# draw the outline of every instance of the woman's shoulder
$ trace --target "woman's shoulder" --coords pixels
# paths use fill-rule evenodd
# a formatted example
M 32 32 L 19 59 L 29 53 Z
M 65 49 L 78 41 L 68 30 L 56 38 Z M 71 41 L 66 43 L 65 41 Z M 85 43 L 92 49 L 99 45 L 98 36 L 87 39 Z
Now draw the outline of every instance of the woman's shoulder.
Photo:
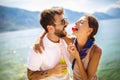
M 102 52 L 102 50 L 97 44 L 93 44 L 92 51 L 91 49 L 90 57 L 94 56 L 92 55 L 97 55 L 101 56 Z
M 102 51 L 102 49 L 96 44 L 94 44 L 93 47 L 94 52 L 98 52 L 101 53 Z

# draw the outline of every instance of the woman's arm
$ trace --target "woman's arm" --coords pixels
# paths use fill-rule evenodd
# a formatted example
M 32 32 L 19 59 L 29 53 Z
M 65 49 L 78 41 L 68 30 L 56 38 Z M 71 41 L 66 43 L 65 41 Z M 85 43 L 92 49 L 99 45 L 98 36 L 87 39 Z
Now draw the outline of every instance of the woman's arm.
M 43 50 L 44 48 L 42 40 L 46 33 L 44 30 L 37 39 L 37 40 L 34 45 L 33 48 L 36 53 L 42 53 L 41 47 Z
M 37 53 L 42 53 L 42 49 L 44 49 L 44 46 L 42 40 L 46 33 L 47 32 L 43 31 L 38 38 L 33 47 L 34 51 Z M 67 35 L 68 36 L 64 37 L 63 38 L 67 44 L 67 45 L 72 42 L 73 42 L 74 38 L 71 38 L 71 37 Z
M 68 50 L 71 55 L 72 56 L 77 59 L 76 60 L 76 61 L 79 68 L 80 73 L 82 80 L 91 80 L 91 79 L 95 74 L 97 70 L 98 64 L 100 59 L 101 53 L 102 53 L 100 48 L 96 47 L 95 46 L 91 53 L 93 55 L 90 55 L 90 63 L 89 61 L 87 70 L 85 70 L 81 59 L 78 52 L 73 44 L 71 44 L 68 46 Z
M 86 72 L 84 68 L 81 60 L 78 52 L 76 49 L 75 45 L 71 43 L 70 43 L 68 47 L 68 50 L 71 56 L 73 56 L 76 60 L 77 64 L 79 68 L 80 73 L 82 80 L 88 80 L 88 77 Z
M 90 78 L 90 79 L 96 74 L 99 63 L 101 55 L 102 55 L 102 51 L 101 48 L 100 48 L 96 45 L 94 45 L 92 50 L 90 54 L 90 59 L 87 70 L 88 75 Z
M 68 46 L 71 42 L 72 44 L 74 40 L 74 38 L 73 38 L 69 35 L 65 36 L 67 37 L 63 37 L 63 38 L 67 44 Z

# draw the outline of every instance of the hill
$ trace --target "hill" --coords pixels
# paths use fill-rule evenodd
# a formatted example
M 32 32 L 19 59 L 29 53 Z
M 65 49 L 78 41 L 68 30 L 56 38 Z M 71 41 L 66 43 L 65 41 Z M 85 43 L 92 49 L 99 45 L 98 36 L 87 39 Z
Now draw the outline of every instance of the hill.
M 0 32 L 9 31 L 19 30 L 24 29 L 32 28 L 40 26 L 39 25 L 39 13 L 41 12 L 33 12 L 21 9 L 16 8 L 12 8 L 0 6 Z
M 111 8 L 109 9 L 108 9 L 106 13 L 114 17 L 115 18 L 120 18 L 120 8 Z
M 40 28 L 39 19 L 40 16 L 40 12 L 35 12 L 29 11 L 22 9 L 17 8 L 13 8 L 2 6 L 0 6 L 0 32 L 12 31 L 19 30 L 27 29 L 36 28 Z M 120 8 L 113 8 L 109 9 L 106 13 L 100 12 L 96 12 L 92 14 L 97 17 L 100 20 L 111 19 L 116 18 L 120 18 Z M 74 11 L 67 9 L 65 9 L 65 15 L 67 18 L 69 22 L 69 23 L 73 23 L 74 22 L 82 16 L 84 15 L 84 12 L 80 12 Z

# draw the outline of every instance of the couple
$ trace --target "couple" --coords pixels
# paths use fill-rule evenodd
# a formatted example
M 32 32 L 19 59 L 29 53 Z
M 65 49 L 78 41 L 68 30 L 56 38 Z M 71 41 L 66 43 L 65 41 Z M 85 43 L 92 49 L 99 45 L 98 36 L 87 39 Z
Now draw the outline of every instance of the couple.
M 86 15 L 79 19 L 75 24 L 73 34 L 77 37 L 75 38 L 70 38 L 66 36 L 67 34 L 66 30 L 65 29 L 67 26 L 69 21 L 65 20 L 64 12 L 63 8 L 53 8 L 51 9 L 47 9 L 42 12 L 41 15 L 40 23 L 46 32 L 46 33 L 40 36 L 37 43 L 40 47 L 36 47 L 35 45 L 35 51 L 32 50 L 30 55 L 29 57 L 28 64 L 27 75 L 29 80 L 70 80 L 70 73 L 69 69 L 70 63 L 72 64 L 73 74 L 73 80 L 96 80 L 98 79 L 96 75 L 97 69 L 99 62 L 101 54 L 102 53 L 101 50 L 94 42 L 95 41 L 94 36 L 97 32 L 98 28 L 98 23 L 96 19 L 92 16 L 90 15 Z M 41 42 L 41 40 L 44 46 L 44 49 L 42 49 L 40 44 Z M 35 52 L 40 50 L 38 49 L 42 50 L 42 53 L 39 54 Z

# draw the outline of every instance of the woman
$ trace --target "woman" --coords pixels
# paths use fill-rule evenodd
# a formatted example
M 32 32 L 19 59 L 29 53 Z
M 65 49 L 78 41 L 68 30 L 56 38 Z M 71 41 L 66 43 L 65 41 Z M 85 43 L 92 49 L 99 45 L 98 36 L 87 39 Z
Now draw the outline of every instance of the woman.
M 71 60 L 73 72 L 73 80 L 98 80 L 98 79 L 96 75 L 97 70 L 100 59 L 100 57 L 102 53 L 101 49 L 94 43 L 95 39 L 94 37 L 96 34 L 98 30 L 98 23 L 96 19 L 91 15 L 86 15 L 82 17 L 75 23 L 73 34 L 74 36 L 75 34 L 76 38 L 74 40 L 67 37 L 64 38 L 64 39 L 68 45 L 68 50 L 70 54 L 72 57 L 72 62 Z M 40 45 L 36 45 L 41 43 L 41 38 L 39 38 L 39 42 L 35 45 L 34 48 L 35 51 L 39 50 L 38 47 Z M 74 43 L 74 44 L 71 43 L 75 42 Z
M 73 72 L 73 80 L 98 80 L 97 76 L 96 75 L 98 65 L 102 51 L 101 50 L 96 44 L 94 44 L 95 39 L 94 37 L 96 34 L 98 30 L 98 23 L 97 21 L 93 16 L 89 15 L 85 15 L 76 22 L 74 27 L 77 29 L 72 33 L 77 37 L 74 41 L 74 44 L 70 43 L 68 46 L 68 50 L 72 57 L 74 57 L 72 64 Z

